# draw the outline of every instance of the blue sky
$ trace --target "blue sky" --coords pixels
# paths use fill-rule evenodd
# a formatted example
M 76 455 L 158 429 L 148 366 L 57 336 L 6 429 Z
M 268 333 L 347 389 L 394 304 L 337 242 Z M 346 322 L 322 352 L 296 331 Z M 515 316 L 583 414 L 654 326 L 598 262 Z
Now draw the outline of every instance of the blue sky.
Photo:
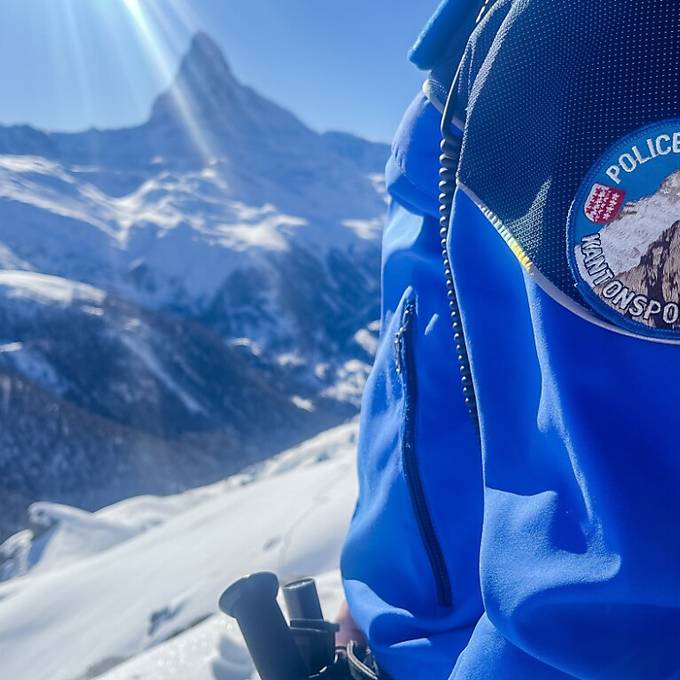
M 398 122 L 402 111 L 420 85 L 423 76 L 406 60 L 407 50 L 438 3 L 433 0 L 3 0 L 0 27 L 0 124 L 27 123 L 49 130 L 80 130 L 91 126 L 118 127 L 138 123 L 146 118 L 153 98 L 166 86 L 192 34 L 204 29 L 219 42 L 239 79 L 290 109 L 317 130 L 342 129 L 387 142 Z

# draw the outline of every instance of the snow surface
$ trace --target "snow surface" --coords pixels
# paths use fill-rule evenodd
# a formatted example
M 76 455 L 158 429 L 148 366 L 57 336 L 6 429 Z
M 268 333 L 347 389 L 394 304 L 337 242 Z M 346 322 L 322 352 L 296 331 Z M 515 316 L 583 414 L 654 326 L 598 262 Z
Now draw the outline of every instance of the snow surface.
M 6 289 L 8 298 L 26 299 L 69 306 L 74 304 L 100 306 L 106 298 L 106 293 L 90 285 L 68 280 L 64 278 L 31 272 L 19 271 L 0 271 L 0 289 Z
M 100 680 L 167 680 L 171 678 L 178 680 L 243 680 L 257 677 L 245 648 L 237 625 L 220 615 L 215 615 L 182 635 L 139 655 L 102 676 Z M 331 618 L 339 609 L 344 597 L 339 572 L 334 571 L 317 577 L 317 587 L 327 618 Z
M 15 680 L 82 680 L 103 675 L 108 680 L 245 680 L 253 671 L 234 623 L 216 612 L 218 595 L 227 585 L 247 572 L 273 570 L 284 580 L 306 575 L 324 575 L 319 585 L 328 617 L 333 617 L 341 597 L 337 568 L 340 548 L 356 495 L 354 464 L 357 426 L 355 422 L 337 428 L 248 471 L 217 484 L 168 498 L 132 498 L 93 514 L 44 502 L 31 507 L 32 530 L 18 534 L 0 547 L 0 568 L 12 579 L 0 584 L 0 677 Z

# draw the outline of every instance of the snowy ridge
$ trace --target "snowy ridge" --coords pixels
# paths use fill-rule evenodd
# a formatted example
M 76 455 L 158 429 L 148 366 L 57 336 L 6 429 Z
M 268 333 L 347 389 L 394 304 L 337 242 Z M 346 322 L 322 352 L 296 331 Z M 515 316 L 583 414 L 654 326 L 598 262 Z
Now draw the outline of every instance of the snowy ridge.
M 57 277 L 32 272 L 0 270 L 0 294 L 7 299 L 19 300 L 23 303 L 30 302 L 53 304 L 61 306 L 68 306 L 77 305 L 82 308 L 90 308 L 91 312 L 97 314 L 106 297 L 106 293 L 89 285 L 67 280 Z
M 26 264 L 32 269 L 70 279 L 84 281 L 157 309 L 183 309 L 190 315 L 200 317 L 215 304 L 224 285 L 236 271 L 259 270 L 263 281 L 276 278 L 278 258 L 300 248 L 313 257 L 375 245 L 379 235 L 382 206 L 378 203 L 372 218 L 315 221 L 301 201 L 297 215 L 286 214 L 270 203 L 252 206 L 229 196 L 232 192 L 219 166 L 183 172 L 162 172 L 125 197 L 112 198 L 93 186 L 76 180 L 64 166 L 40 158 L 0 156 L 0 215 L 5 223 L 0 233 L 7 260 Z
M 34 519 L 43 532 L 15 536 L 0 549 L 6 555 L 4 568 L 25 574 L 0 585 L 0 676 L 20 680 L 72 680 L 96 677 L 129 659 L 105 677 L 109 680 L 181 678 L 185 680 L 245 680 L 253 672 L 233 623 L 215 613 L 218 595 L 227 584 L 248 572 L 265 569 L 277 571 L 283 579 L 330 573 L 323 581 L 321 590 L 327 605 L 327 615 L 332 617 L 340 596 L 336 571 L 340 548 L 356 495 L 354 468 L 356 422 L 328 432 L 248 472 L 215 485 L 169 498 L 143 498 L 127 500 L 93 514 L 43 503 L 33 508 Z

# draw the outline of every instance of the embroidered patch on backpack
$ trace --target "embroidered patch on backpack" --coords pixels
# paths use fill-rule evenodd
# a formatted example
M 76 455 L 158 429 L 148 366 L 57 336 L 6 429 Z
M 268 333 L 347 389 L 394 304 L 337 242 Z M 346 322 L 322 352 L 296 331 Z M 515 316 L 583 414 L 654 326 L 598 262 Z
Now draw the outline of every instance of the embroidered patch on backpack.
M 645 127 L 622 140 L 608 150 L 592 169 L 579 191 L 570 211 L 567 237 L 569 262 L 581 294 L 605 318 L 641 335 L 680 338 L 680 120 L 671 120 Z

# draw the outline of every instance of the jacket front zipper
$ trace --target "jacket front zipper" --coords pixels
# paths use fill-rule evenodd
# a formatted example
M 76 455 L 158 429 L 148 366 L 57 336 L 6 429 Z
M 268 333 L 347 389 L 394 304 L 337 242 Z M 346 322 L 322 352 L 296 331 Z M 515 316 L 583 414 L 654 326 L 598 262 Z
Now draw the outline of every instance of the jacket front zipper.
M 402 449 L 404 473 L 418 524 L 434 578 L 439 606 L 448 608 L 452 606 L 451 584 L 442 549 L 436 534 L 428 507 L 419 469 L 415 444 L 416 432 L 416 408 L 418 396 L 418 390 L 413 343 L 413 334 L 415 315 L 415 302 L 409 302 L 404 310 L 401 325 L 395 337 L 396 369 L 402 380 L 404 395 L 404 412 Z

